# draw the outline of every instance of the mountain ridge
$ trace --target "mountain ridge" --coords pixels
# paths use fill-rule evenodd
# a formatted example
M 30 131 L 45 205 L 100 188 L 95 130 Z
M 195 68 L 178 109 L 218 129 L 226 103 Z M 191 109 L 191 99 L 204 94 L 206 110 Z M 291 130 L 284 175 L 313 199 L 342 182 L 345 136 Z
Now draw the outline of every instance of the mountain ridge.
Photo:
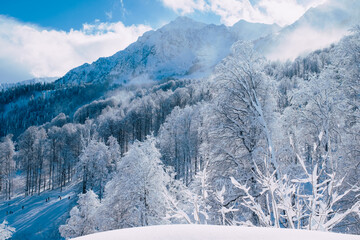
M 178 17 L 173 21 L 159 29 L 146 32 L 135 42 L 131 44 L 124 50 L 116 53 L 110 57 L 106 58 L 100 58 L 92 64 L 85 64 L 70 71 L 56 82 L 59 84 L 76 84 L 94 82 L 104 82 L 121 84 L 125 84 L 134 79 L 143 82 L 149 80 L 159 80 L 171 77 L 179 78 L 190 75 L 196 72 L 201 75 L 209 73 L 214 66 L 230 53 L 230 49 L 233 43 L 239 40 L 254 40 L 259 37 L 263 37 L 272 32 L 279 30 L 279 26 L 240 21 L 238 25 L 227 27 L 223 25 L 207 24 L 195 21 L 187 17 Z M 251 33 L 245 34 L 251 30 Z

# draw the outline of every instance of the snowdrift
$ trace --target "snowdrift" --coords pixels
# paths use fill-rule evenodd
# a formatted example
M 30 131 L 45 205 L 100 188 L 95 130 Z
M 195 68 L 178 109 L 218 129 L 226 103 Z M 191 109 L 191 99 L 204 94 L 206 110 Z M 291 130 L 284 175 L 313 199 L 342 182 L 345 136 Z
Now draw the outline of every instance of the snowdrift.
M 142 239 L 151 240 L 360 240 L 360 236 L 315 231 L 295 230 L 287 229 L 265 228 L 248 227 L 226 226 L 202 225 L 168 225 L 166 226 L 155 226 L 123 229 L 93 234 L 76 238 L 76 240 L 116 240 L 121 239 L 128 240 L 138 240 Z

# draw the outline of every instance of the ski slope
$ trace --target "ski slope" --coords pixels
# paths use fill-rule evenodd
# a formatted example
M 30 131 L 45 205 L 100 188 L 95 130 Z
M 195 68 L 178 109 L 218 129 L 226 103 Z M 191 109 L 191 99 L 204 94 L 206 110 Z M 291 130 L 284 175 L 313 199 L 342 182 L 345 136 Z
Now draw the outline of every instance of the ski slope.
M 295 230 L 286 229 L 246 227 L 230 226 L 198 225 L 169 225 L 165 226 L 157 226 L 133 228 L 110 231 L 74 238 L 77 240 L 116 240 L 120 239 L 137 240 L 208 240 L 360 240 L 360 236 L 315 231 Z
M 42 192 L 40 195 L 35 194 L 35 195 L 26 197 L 22 195 L 7 201 L 0 202 L 0 222 L 7 221 L 11 227 L 17 228 L 11 240 L 60 239 L 61 237 L 58 230 L 59 225 L 64 224 L 69 215 L 70 209 L 76 204 L 77 198 L 76 190 L 79 188 L 76 184 L 68 187 L 61 192 L 60 189 Z M 46 198 L 50 198 L 50 200 L 46 202 Z M 9 214 L 11 210 L 13 213 Z

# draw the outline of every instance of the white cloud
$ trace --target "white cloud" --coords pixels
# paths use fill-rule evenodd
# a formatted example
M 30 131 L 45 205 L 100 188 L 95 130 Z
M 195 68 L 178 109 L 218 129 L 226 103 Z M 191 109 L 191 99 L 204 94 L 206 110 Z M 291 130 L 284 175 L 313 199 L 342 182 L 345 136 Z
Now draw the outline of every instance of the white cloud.
M 164 5 L 182 14 L 187 14 L 196 11 L 209 11 L 214 13 L 220 17 L 222 22 L 226 25 L 232 25 L 241 19 L 251 22 L 258 22 L 271 24 L 276 23 L 282 26 L 293 23 L 295 21 L 307 11 L 310 7 L 314 7 L 326 1 L 327 0 L 259 0 L 253 4 L 248 0 L 162 0 Z
M 221 21 L 226 25 L 232 25 L 241 19 L 246 20 L 250 22 L 267 22 L 268 20 L 266 16 L 257 9 L 247 0 L 209 0 L 209 4 L 212 12 L 213 12 L 221 17 Z
M 206 10 L 207 6 L 206 2 L 203 0 L 162 0 L 165 6 L 170 8 L 173 10 L 182 14 L 188 14 L 193 12 L 196 10 L 202 11 Z
M 346 30 L 342 29 L 335 29 L 324 31 L 314 29 L 308 26 L 304 26 L 297 29 L 290 34 L 285 36 L 270 52 L 266 54 L 266 57 L 271 60 L 278 60 L 283 61 L 288 60 L 293 60 L 300 55 L 308 53 L 312 51 L 330 46 L 331 44 L 340 40 L 347 32 Z
M 68 32 L 44 29 L 34 25 L 21 23 L 15 20 L 0 15 L 0 63 L 5 62 L 8 67 L 0 67 L 0 82 L 6 82 L 24 80 L 19 78 L 20 76 L 27 77 L 42 77 L 61 76 L 71 69 L 86 62 L 90 63 L 100 57 L 109 56 L 126 47 L 145 32 L 151 29 L 149 26 L 141 25 L 124 26 L 122 22 L 112 23 L 97 22 L 94 24 L 84 24 L 82 30 L 72 30 Z M 17 72 L 12 71 L 17 68 Z
M 309 8 L 314 7 L 325 2 L 327 0 L 313 0 L 303 1 L 300 3 L 296 0 L 261 0 L 255 7 L 258 9 L 265 9 L 265 15 L 267 19 L 268 23 L 274 22 L 282 26 L 285 25 L 290 24 L 294 22 L 304 14 Z

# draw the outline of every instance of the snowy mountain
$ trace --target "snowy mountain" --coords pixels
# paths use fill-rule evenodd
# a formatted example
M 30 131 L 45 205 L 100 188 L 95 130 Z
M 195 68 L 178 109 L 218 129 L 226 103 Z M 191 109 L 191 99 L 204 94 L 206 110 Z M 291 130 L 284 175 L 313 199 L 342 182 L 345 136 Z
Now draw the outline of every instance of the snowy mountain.
M 279 30 L 278 25 L 271 25 L 251 23 L 241 21 L 229 28 L 223 25 L 217 25 L 200 23 L 186 17 L 180 17 L 156 31 L 150 31 L 145 34 L 123 51 L 121 51 L 108 58 L 101 58 L 92 64 L 85 64 L 72 70 L 57 82 L 63 84 L 77 84 L 83 82 L 105 82 L 122 84 L 130 81 L 139 83 L 151 80 L 159 80 L 173 77 L 177 78 L 192 75 L 201 75 L 209 73 L 218 62 L 229 54 L 232 44 L 238 40 L 254 40 Z
M 340 1 L 334 0 L 328 0 L 327 2 L 315 8 L 309 9 L 299 20 L 292 24 L 291 28 L 297 28 L 306 25 L 310 26 L 315 29 L 322 31 L 334 28 L 340 29 L 345 28 L 349 28 L 354 25 L 359 24 L 360 16 L 360 2 L 356 0 L 344 0 Z
M 210 73 L 215 65 L 230 53 L 231 46 L 238 40 L 255 41 L 256 48 L 267 57 L 274 60 L 281 59 L 294 59 L 302 53 L 325 47 L 332 43 L 337 41 L 353 26 L 359 22 L 360 17 L 360 2 L 355 0 L 348 0 L 344 1 L 329 1 L 315 8 L 311 8 L 296 22 L 282 29 L 276 24 L 271 25 L 258 23 L 251 23 L 241 20 L 231 27 L 227 27 L 223 25 L 206 24 L 198 22 L 186 17 L 180 17 L 161 28 L 157 30 L 147 32 L 127 48 L 107 58 L 102 58 L 91 64 L 85 64 L 70 71 L 63 77 L 56 82 L 59 84 L 76 84 L 94 82 L 107 83 L 111 84 L 140 83 L 171 78 L 175 78 L 203 76 Z
M 257 41 L 255 45 L 257 49 L 270 59 L 273 60 L 279 60 L 294 59 L 304 53 L 308 53 L 317 49 L 326 47 L 333 43 L 338 41 L 354 26 L 360 23 L 360 1 L 354 0 L 347 0 L 341 1 L 329 0 L 323 4 L 309 10 L 298 20 L 294 23 L 284 28 L 279 31 Z
M 268 25 L 270 24 L 256 23 L 251 23 L 244 20 L 240 20 L 240 21 L 234 24 L 230 29 L 238 38 L 240 40 L 250 41 L 255 40 L 268 36 L 269 34 L 276 33 L 281 30 L 281 27 L 276 24 Z
M 175 240 L 186 240 L 190 239 L 203 240 L 216 240 L 220 239 L 225 240 L 289 240 L 287 239 L 296 240 L 358 240 L 360 236 L 320 232 L 300 230 L 294 230 L 270 228 L 258 228 L 226 226 L 196 225 L 171 225 L 167 226 L 157 226 L 133 228 L 103 232 L 76 238 L 76 240 L 91 240 L 93 239 L 102 240 L 131 239 L 166 240 L 170 239 Z

